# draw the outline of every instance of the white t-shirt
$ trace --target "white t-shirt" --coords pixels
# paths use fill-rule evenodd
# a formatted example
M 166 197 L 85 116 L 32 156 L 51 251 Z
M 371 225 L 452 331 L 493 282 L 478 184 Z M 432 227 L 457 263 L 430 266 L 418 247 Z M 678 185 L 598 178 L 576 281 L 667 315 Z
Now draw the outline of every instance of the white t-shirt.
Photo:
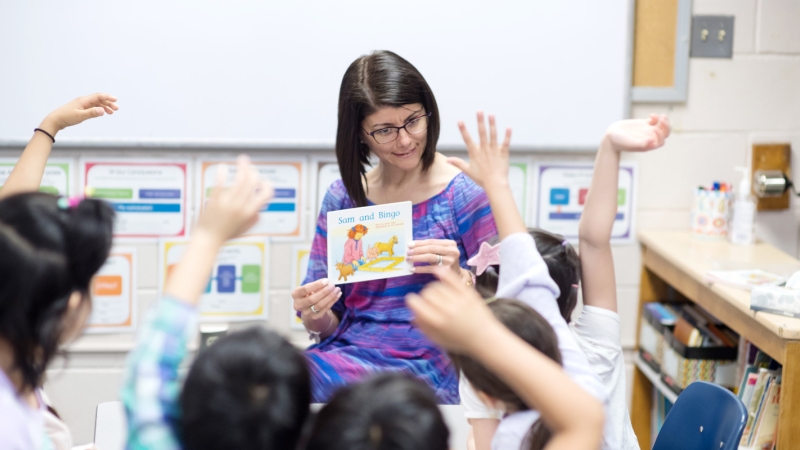
M 534 423 L 539 419 L 540 415 L 538 411 L 529 410 L 519 412 L 506 416 L 499 424 L 495 435 L 491 443 L 491 450 L 514 450 L 521 449 L 527 435 Z
M 4 372 L 0 369 L 0 449 L 7 450 L 52 450 L 52 443 L 45 434 L 43 413 L 46 407 L 39 392 L 36 392 L 40 407 L 38 410 L 32 408 L 19 397 L 16 390 Z
M 639 444 L 632 427 L 627 405 L 626 392 L 625 367 L 620 340 L 620 321 L 618 313 L 598 307 L 584 305 L 583 310 L 571 326 L 574 336 L 587 358 L 591 366 L 609 392 L 609 400 L 606 412 L 606 422 L 604 430 L 602 449 L 639 450 Z

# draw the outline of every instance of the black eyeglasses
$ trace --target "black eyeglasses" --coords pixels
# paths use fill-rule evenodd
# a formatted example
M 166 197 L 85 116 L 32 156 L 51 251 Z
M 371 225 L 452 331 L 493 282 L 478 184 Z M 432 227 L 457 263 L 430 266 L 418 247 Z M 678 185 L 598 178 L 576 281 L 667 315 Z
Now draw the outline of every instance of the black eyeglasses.
M 432 116 L 432 112 L 427 112 L 427 113 L 414 117 L 407 122 L 403 126 L 397 127 L 387 127 L 368 133 L 377 143 L 382 144 L 390 143 L 398 138 L 400 129 L 405 129 L 408 134 L 419 134 L 427 129 L 430 117 Z

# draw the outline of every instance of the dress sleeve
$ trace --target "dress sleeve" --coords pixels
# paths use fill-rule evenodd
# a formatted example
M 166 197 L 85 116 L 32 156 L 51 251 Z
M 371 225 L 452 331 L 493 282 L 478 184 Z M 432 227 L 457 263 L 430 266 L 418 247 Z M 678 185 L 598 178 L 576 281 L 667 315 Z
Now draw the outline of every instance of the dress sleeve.
M 329 188 L 323 200 L 317 222 L 315 234 L 312 244 L 308 265 L 307 273 L 302 283 L 304 285 L 323 278 L 327 277 L 328 273 L 327 266 L 327 213 L 330 211 L 336 211 L 352 207 L 343 184 L 341 180 L 337 180 Z M 344 310 L 343 297 L 333 305 L 332 309 L 334 313 L 341 317 Z
M 457 229 L 460 236 L 463 248 L 466 253 L 461 255 L 461 266 L 466 268 L 466 260 L 477 253 L 482 242 L 494 239 L 498 234 L 486 192 L 464 174 L 460 174 L 454 184 L 453 207 L 455 212 Z
M 170 298 L 163 298 L 149 315 L 140 332 L 136 346 L 129 356 L 126 373 L 121 392 L 121 398 L 128 420 L 128 433 L 126 449 L 133 450 L 155 448 L 169 450 L 180 450 L 179 429 L 180 416 L 179 395 L 181 387 L 178 370 L 187 353 L 187 342 L 196 330 L 198 314 L 196 307 Z

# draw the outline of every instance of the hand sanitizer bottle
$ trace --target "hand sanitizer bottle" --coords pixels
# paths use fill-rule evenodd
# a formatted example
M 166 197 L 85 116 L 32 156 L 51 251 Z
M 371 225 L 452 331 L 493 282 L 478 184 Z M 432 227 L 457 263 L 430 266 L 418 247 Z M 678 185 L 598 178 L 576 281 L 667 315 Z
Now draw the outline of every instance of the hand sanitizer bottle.
M 755 198 L 751 193 L 751 184 L 749 176 L 749 169 L 746 167 L 735 167 L 744 174 L 736 192 L 733 210 L 733 216 L 730 225 L 729 237 L 732 244 L 745 245 L 752 245 L 755 241 L 754 230 L 756 210 L 756 202 Z

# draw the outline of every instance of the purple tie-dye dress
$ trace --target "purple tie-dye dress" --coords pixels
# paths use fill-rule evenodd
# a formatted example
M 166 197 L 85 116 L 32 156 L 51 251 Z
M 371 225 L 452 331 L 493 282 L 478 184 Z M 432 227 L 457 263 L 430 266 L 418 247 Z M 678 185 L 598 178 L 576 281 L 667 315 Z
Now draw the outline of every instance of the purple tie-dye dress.
M 440 404 L 459 404 L 458 376 L 446 354 L 411 324 L 412 314 L 406 306 L 404 298 L 406 294 L 421 291 L 425 284 L 433 279 L 432 275 L 420 274 L 344 285 L 343 295 L 332 309 L 342 317 L 340 325 L 331 336 L 306 351 L 312 378 L 312 396 L 314 402 L 326 402 L 338 387 L 359 380 L 368 374 L 384 371 L 404 371 L 427 383 L 434 391 Z M 432 239 L 447 239 L 455 241 L 459 246 L 461 266 L 466 268 L 467 259 L 477 253 L 480 243 L 496 236 L 497 232 L 485 192 L 464 174 L 458 174 L 442 192 L 423 202 L 413 206 L 413 235 L 415 240 Z M 351 208 L 354 206 L 341 180 L 330 185 L 322 204 L 304 284 L 326 277 L 327 245 L 326 212 Z

